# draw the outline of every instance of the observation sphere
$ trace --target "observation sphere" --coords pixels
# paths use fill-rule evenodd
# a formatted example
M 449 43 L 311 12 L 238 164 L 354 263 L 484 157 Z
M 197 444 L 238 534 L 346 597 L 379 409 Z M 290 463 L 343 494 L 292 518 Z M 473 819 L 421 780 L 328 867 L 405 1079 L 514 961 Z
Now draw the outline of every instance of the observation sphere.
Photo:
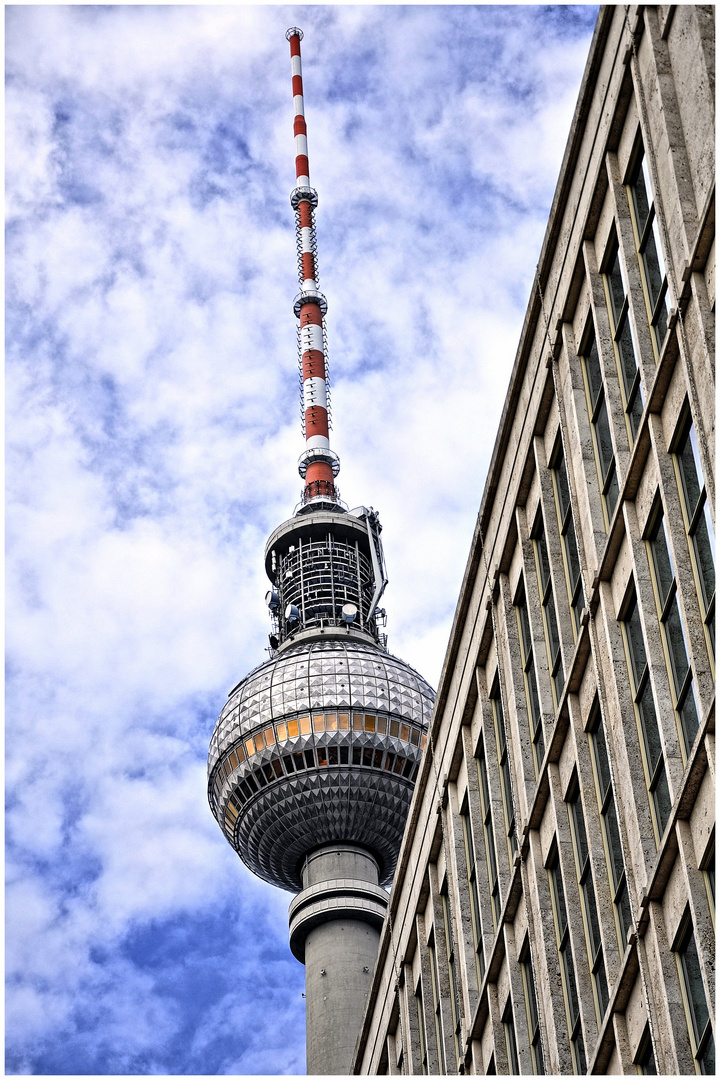
M 307 854 L 324 844 L 342 840 L 368 848 L 380 863 L 380 880 L 384 885 L 392 879 L 433 705 L 434 691 L 413 668 L 367 639 L 352 639 L 349 627 L 345 633 L 286 645 L 232 689 L 211 738 L 208 767 L 209 803 L 227 838 L 247 866 L 261 878 L 295 893 L 302 889 L 302 865 Z

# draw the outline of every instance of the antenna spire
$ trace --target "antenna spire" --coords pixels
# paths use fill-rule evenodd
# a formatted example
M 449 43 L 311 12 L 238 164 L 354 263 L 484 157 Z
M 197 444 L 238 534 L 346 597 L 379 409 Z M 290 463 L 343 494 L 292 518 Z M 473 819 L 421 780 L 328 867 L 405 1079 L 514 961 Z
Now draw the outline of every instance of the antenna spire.
M 317 193 L 310 185 L 306 122 L 305 118 L 300 43 L 304 33 L 298 28 L 293 26 L 285 33 L 290 45 L 294 110 L 294 128 L 296 160 L 296 187 L 290 196 L 296 219 L 296 238 L 300 292 L 294 301 L 294 314 L 299 321 L 298 338 L 299 367 L 302 386 L 302 411 L 306 448 L 299 460 L 298 469 L 305 482 L 302 502 L 306 505 L 317 506 L 323 503 L 337 504 L 339 497 L 334 481 L 340 469 L 339 457 L 329 448 L 329 400 L 327 380 L 327 353 L 324 317 L 327 310 L 326 298 L 318 290 L 317 251 L 314 216 L 318 201 Z

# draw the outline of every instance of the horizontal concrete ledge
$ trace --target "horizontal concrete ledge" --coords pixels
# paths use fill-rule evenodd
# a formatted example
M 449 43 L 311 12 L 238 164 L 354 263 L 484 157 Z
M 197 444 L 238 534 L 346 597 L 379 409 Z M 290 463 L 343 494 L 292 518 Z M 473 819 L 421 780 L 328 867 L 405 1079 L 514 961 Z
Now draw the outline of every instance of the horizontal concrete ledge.
M 389 899 L 388 894 L 379 886 L 357 879 L 336 879 L 316 884 L 300 893 L 290 905 L 289 916 L 290 948 L 295 958 L 304 963 L 305 941 L 308 934 L 313 928 L 323 923 L 339 919 L 351 919 L 366 922 L 380 930 L 383 924 Z

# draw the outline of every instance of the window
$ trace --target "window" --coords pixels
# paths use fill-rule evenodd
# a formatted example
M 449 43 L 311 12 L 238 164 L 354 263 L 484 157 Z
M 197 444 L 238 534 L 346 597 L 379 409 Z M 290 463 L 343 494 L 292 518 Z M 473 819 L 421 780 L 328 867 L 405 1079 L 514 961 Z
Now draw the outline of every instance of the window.
M 433 935 L 428 946 L 430 961 L 432 985 L 435 1030 L 438 1053 L 438 1068 L 440 1074 L 446 1074 L 445 1051 L 443 1037 L 441 1009 L 441 1001 L 435 944 Z
M 512 867 L 513 857 L 517 847 L 515 815 L 510 774 L 509 759 L 505 734 L 505 726 L 499 680 L 496 674 L 490 694 L 490 698 L 492 706 L 498 759 L 502 782 L 503 809 L 505 821 L 509 863 Z
M 481 737 L 476 754 L 477 767 L 479 780 L 488 874 L 488 878 L 492 904 L 493 927 L 496 932 L 501 911 L 501 901 L 494 838 L 491 806 L 490 801 L 484 748 L 484 744 Z
M 502 1019 L 505 1036 L 506 1047 L 508 1060 L 508 1071 L 510 1076 L 517 1076 L 520 1074 L 515 1033 L 514 1021 L 512 1007 L 512 1002 L 509 997 Z
M 442 911 L 451 990 L 450 1000 L 454 1042 L 457 1062 L 460 1063 L 462 1059 L 461 1043 L 460 1005 L 458 993 L 453 930 L 447 892 L 447 884 L 441 893 Z
M 485 967 L 480 910 L 480 902 L 478 888 L 472 829 L 467 803 L 466 803 L 461 813 L 465 851 L 472 921 L 472 927 L 478 983 L 478 989 L 481 987 L 485 972 Z
M 669 308 L 669 298 L 667 277 L 663 259 L 657 217 L 652 196 L 652 191 L 645 154 L 641 143 L 628 183 L 634 236 L 640 263 L 642 281 L 649 321 L 652 328 L 656 353 L 660 354 L 666 334 Z
M 647 1023 L 644 1032 L 639 1044 L 637 1053 L 635 1057 L 635 1063 L 640 1074 L 647 1075 L 657 1075 L 657 1071 L 649 1025 Z
M 614 906 L 620 953 L 623 954 L 627 943 L 627 936 L 632 924 L 627 882 L 612 785 L 604 730 L 599 705 L 596 699 L 592 709 L 588 733 L 599 809 L 601 817 L 609 880 Z
M 600 1027 L 606 1010 L 609 998 L 596 899 L 588 844 L 579 785 L 576 776 L 568 800 L 568 807 L 575 859 L 575 865 L 580 894 L 583 919 L 590 969 L 592 974 L 597 1020 Z
M 611 244 L 604 274 L 606 297 L 613 337 L 616 362 L 620 378 L 620 384 L 630 445 L 634 443 L 640 425 L 644 404 L 640 375 L 637 359 L 638 351 L 636 347 L 630 315 L 627 284 L 616 238 Z
M 712 1029 L 702 977 L 692 921 L 688 910 L 683 921 L 675 950 L 688 1026 L 688 1030 L 697 1074 L 715 1074 L 715 1055 Z
M 633 591 L 626 607 L 622 623 L 636 717 L 640 735 L 640 742 L 647 787 L 650 795 L 650 806 L 654 824 L 655 838 L 658 846 L 670 814 L 671 802 L 666 772 L 664 752 L 658 724 L 636 597 Z
M 572 511 L 569 484 L 562 442 L 558 439 L 551 461 L 551 468 L 558 520 L 562 541 L 567 588 L 575 637 L 577 638 L 580 630 L 580 616 L 585 603 L 577 542 Z
M 427 1042 L 425 1030 L 424 1011 L 421 981 L 419 979 L 417 985 L 415 992 L 415 997 L 418 1019 L 418 1025 L 420 1048 L 421 1065 L 422 1075 L 428 1075 L 428 1065 Z
M 561 967 L 563 991 L 575 1074 L 585 1074 L 587 1069 L 574 968 L 562 876 L 557 848 L 554 849 L 548 867 L 557 944 Z
M 526 938 L 520 957 L 520 964 L 522 973 L 529 1033 L 533 1066 L 534 1075 L 544 1075 L 544 1063 L 542 1050 L 537 999 L 533 974 L 529 940 Z
M 581 349 L 581 356 L 589 414 L 593 435 L 593 440 L 596 462 L 602 495 L 606 529 L 608 528 L 618 500 L 619 490 L 614 448 L 612 440 L 604 385 L 597 348 L 594 326 L 591 318 L 585 341 Z
M 674 448 L 674 459 L 678 476 L 684 522 L 689 544 L 696 584 L 712 657 L 714 660 L 715 644 L 714 617 L 715 599 L 714 532 L 709 503 L 700 460 L 695 432 L 689 413 L 687 409 L 680 427 L 680 436 Z
M 715 848 L 714 827 L 713 829 L 712 836 L 705 854 L 701 863 L 700 868 L 704 876 L 710 909 L 714 925 L 715 917 Z
M 683 747 L 687 758 L 698 729 L 698 712 L 694 694 L 693 676 L 688 657 L 687 643 L 677 595 L 677 581 L 668 542 L 662 506 L 658 505 L 652 518 L 647 542 L 658 614 L 660 620 L 667 664 L 669 669 L 671 690 Z
M 535 673 L 533 646 L 524 586 L 521 582 L 519 594 L 515 602 L 518 621 L 526 695 L 529 711 L 534 760 L 535 777 L 538 777 L 545 750 L 542 717 Z
M 543 617 L 543 622 L 554 703 L 556 711 L 562 695 L 564 684 L 564 675 L 554 598 L 551 578 L 549 558 L 542 515 L 540 514 L 533 534 L 536 566 Z

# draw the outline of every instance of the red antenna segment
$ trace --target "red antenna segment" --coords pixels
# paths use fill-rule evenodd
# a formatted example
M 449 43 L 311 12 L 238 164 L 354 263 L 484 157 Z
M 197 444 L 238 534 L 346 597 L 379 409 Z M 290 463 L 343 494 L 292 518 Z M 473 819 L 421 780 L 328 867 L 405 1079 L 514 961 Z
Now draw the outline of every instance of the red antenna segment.
M 324 319 L 327 309 L 326 298 L 318 291 L 317 249 L 314 215 L 318 202 L 317 194 L 310 184 L 306 123 L 305 119 L 300 44 L 303 35 L 300 29 L 293 27 L 286 32 L 290 47 L 294 109 L 294 127 L 296 162 L 296 186 L 291 196 L 291 203 L 295 211 L 300 291 L 294 302 L 294 312 L 299 321 L 299 349 L 301 370 L 303 411 L 306 448 L 299 461 L 299 471 L 305 482 L 303 503 L 338 502 L 338 495 L 334 482 L 340 467 L 339 458 L 329 447 L 329 405 L 327 379 L 327 355 Z

